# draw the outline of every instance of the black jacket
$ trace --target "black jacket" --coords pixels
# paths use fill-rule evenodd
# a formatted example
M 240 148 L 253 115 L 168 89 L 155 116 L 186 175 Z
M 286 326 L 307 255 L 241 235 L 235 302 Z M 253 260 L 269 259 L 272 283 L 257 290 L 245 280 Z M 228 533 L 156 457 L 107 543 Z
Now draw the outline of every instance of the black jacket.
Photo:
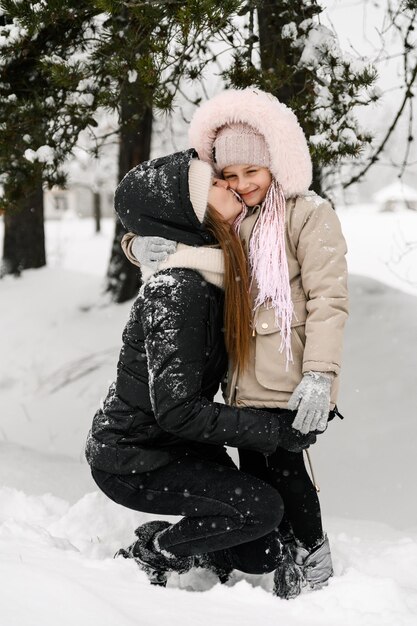
M 112 473 L 120 474 L 152 470 L 190 452 L 206 459 L 213 459 L 219 454 L 219 446 L 228 445 L 269 453 L 275 451 L 278 441 L 278 421 L 276 417 L 258 410 L 232 408 L 212 401 L 228 364 L 222 335 L 223 315 L 223 295 L 220 289 L 202 280 L 202 275 L 190 269 L 174 269 L 160 272 L 146 284 L 132 308 L 130 318 L 124 331 L 116 381 L 111 387 L 102 408 L 96 413 L 87 445 L 87 459 L 93 467 Z
M 116 381 L 111 386 L 102 407 L 96 413 L 87 443 L 86 457 L 92 467 L 116 474 L 150 471 L 189 453 L 213 460 L 224 445 L 271 453 L 277 448 L 279 434 L 278 419 L 269 413 L 258 410 L 234 408 L 212 401 L 228 365 L 223 336 L 223 291 L 205 280 L 195 270 L 176 268 L 157 273 L 142 289 L 132 308 L 129 320 L 123 332 L 123 346 L 119 358 Z M 154 169 L 151 161 L 143 165 L 143 174 L 140 166 L 126 176 L 116 194 L 116 209 L 122 201 L 127 227 L 138 233 L 137 219 L 149 225 L 153 221 L 155 228 L 150 227 L 146 234 L 161 235 L 158 224 L 163 222 L 165 235 L 174 238 L 168 227 L 178 215 L 176 228 L 183 228 L 183 241 L 189 238 L 192 218 L 188 213 L 193 210 L 187 193 L 179 190 L 188 189 L 188 163 L 195 153 L 188 151 L 175 159 L 176 168 L 169 157 L 155 162 L 159 165 Z M 195 217 L 197 234 L 204 243 L 204 228 Z M 175 186 L 169 182 L 173 176 L 177 176 Z M 155 184 L 160 194 L 153 195 Z M 127 184 L 129 191 L 125 193 L 122 188 Z

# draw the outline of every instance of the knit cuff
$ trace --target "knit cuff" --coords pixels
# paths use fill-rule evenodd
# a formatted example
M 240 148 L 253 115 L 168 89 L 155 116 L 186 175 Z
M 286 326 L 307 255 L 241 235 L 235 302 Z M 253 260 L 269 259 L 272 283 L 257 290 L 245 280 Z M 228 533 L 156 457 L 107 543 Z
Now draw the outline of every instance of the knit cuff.
M 190 201 L 191 201 L 194 211 L 201 224 L 203 222 L 207 207 L 208 195 L 212 182 L 212 171 L 211 167 L 208 163 L 194 158 L 190 163 L 188 174 L 189 190 Z

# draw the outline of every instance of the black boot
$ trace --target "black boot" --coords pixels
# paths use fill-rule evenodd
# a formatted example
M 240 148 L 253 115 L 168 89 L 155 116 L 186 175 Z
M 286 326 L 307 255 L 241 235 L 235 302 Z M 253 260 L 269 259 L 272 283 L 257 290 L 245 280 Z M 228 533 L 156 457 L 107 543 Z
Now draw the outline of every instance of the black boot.
M 162 521 L 152 521 L 144 524 L 136 529 L 135 533 L 138 540 L 126 549 L 119 550 L 115 555 L 115 557 L 121 556 L 125 558 L 133 558 L 136 562 L 140 569 L 146 573 L 151 584 L 166 587 L 168 573 L 173 571 L 182 574 L 189 571 L 194 565 L 194 557 L 185 557 L 177 556 L 159 547 L 158 535 L 171 526 L 168 522 Z
M 274 573 L 274 584 L 273 591 L 274 595 L 284 599 L 291 599 L 296 597 L 300 594 L 302 589 L 305 584 L 305 581 L 302 569 L 295 561 L 292 552 L 286 543 L 283 543 L 280 561 Z
M 227 550 L 221 550 L 223 551 L 202 554 L 195 557 L 195 567 L 199 567 L 212 572 L 218 577 L 220 583 L 223 584 L 227 583 L 233 570 L 230 560 L 227 555 Z

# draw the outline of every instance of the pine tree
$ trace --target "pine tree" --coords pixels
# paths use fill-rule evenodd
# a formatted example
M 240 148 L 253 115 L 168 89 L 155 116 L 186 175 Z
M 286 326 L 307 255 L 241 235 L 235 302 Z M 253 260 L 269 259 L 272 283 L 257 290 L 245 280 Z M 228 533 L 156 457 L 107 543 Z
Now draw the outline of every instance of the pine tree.
M 228 29 L 228 17 L 240 3 L 235 0 L 225 0 L 220 8 L 214 0 L 197 0 L 161 2 L 127 2 L 112 0 L 81 1 L 75 0 L 41 0 L 36 3 L 17 3 L 12 0 L 1 0 L 0 8 L 0 48 L 2 55 L 0 66 L 0 126 L 4 139 L 0 148 L 0 167 L 3 190 L 0 207 L 7 212 L 6 239 L 11 224 L 16 224 L 16 230 L 25 228 L 21 208 L 26 197 L 41 184 L 65 185 L 65 161 L 70 155 L 82 130 L 94 129 L 96 112 L 103 109 L 118 111 L 120 119 L 121 150 L 131 150 L 123 139 L 126 123 L 131 128 L 130 137 L 136 136 L 136 149 L 131 152 L 145 159 L 149 154 L 149 112 L 152 107 L 170 111 L 181 76 L 197 77 L 207 60 L 206 40 L 214 33 Z M 13 266 L 28 267 L 23 261 L 25 250 L 15 250 L 17 259 L 6 264 L 6 271 Z M 135 166 L 136 160 L 120 158 L 119 162 L 127 167 Z M 122 110 L 127 106 L 133 112 L 128 121 Z M 131 266 L 126 266 L 126 272 L 134 272 Z M 8 245 L 5 250 L 8 254 L 13 245 Z M 123 176 L 125 172 L 121 168 L 118 176 Z
M 373 136 L 366 130 L 360 128 L 353 113 L 358 104 L 365 105 L 378 100 L 378 92 L 373 88 L 377 74 L 371 64 L 363 62 L 342 51 L 335 34 L 320 23 L 319 18 L 324 10 L 317 0 L 256 0 L 248 4 L 246 30 L 247 34 L 235 55 L 233 64 L 226 72 L 226 78 L 230 84 L 237 87 L 255 85 L 277 96 L 279 100 L 292 108 L 296 114 L 309 142 L 312 155 L 314 176 L 313 187 L 319 193 L 323 193 L 323 170 L 347 157 L 357 157 L 371 142 Z M 253 25 L 257 17 L 258 29 Z
M 211 47 L 214 40 L 221 40 L 233 51 L 233 61 L 223 74 L 225 84 L 240 87 L 254 85 L 271 92 L 294 109 L 307 136 L 313 157 L 315 190 L 322 193 L 328 172 L 348 158 L 358 160 L 372 140 L 368 130 L 360 128 L 355 118 L 355 106 L 373 103 L 380 97 L 375 86 L 376 72 L 372 65 L 342 52 L 334 33 L 319 22 L 324 9 L 317 0 L 226 0 L 220 4 L 211 0 L 164 0 L 151 2 L 112 0 L 41 0 L 35 3 L 0 0 L 0 128 L 2 135 L 0 146 L 0 183 L 3 187 L 0 208 L 7 211 L 5 244 L 6 272 L 43 264 L 42 255 L 29 260 L 29 252 L 41 251 L 43 246 L 42 185 L 65 185 L 65 163 L 84 129 L 94 132 L 98 112 L 103 110 L 118 111 L 120 124 L 119 179 L 130 168 L 149 156 L 153 110 L 171 111 L 181 81 L 201 80 L 205 67 L 217 58 Z M 118 225 L 109 272 L 109 289 L 116 300 L 123 299 L 136 290 L 137 272 L 119 256 L 118 242 L 123 231 Z M 407 16 L 403 26 L 405 57 L 409 54 L 416 12 L 415 0 L 389 0 L 390 19 L 397 29 L 401 16 Z M 405 98 L 410 104 L 417 67 L 410 64 L 405 72 Z M 368 169 L 378 158 L 378 149 L 364 171 Z M 389 134 L 398 122 L 394 119 Z M 35 220 L 29 227 L 29 217 Z
M 67 84 L 51 90 L 49 59 L 61 54 L 72 48 L 72 43 L 79 33 L 87 18 L 92 18 L 89 3 L 81 3 L 81 12 L 76 14 L 70 7 L 65 11 L 54 12 L 58 3 L 49 1 L 47 16 L 44 3 L 19 3 L 5 1 L 0 4 L 0 47 L 1 51 L 0 72 L 0 126 L 2 133 L 2 141 L 0 145 L 0 165 L 3 194 L 0 200 L 0 208 L 5 210 L 4 271 L 17 273 L 26 268 L 40 267 L 45 264 L 45 253 L 43 219 L 43 183 L 63 184 L 64 177 L 59 165 L 74 145 L 77 137 L 76 125 L 94 123 L 88 103 L 70 101 Z M 63 124 L 61 115 L 63 109 L 67 118 Z

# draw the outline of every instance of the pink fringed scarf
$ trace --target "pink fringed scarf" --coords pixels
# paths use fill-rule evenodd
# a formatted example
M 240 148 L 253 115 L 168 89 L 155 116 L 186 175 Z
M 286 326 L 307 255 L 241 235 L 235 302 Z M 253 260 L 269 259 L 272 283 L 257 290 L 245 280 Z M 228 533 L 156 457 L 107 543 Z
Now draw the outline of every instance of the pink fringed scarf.
M 294 311 L 291 295 L 285 240 L 285 222 L 286 202 L 282 187 L 274 179 L 261 206 L 260 213 L 252 232 L 249 247 L 249 261 L 251 272 L 251 281 L 255 280 L 258 288 L 258 294 L 254 304 L 254 312 L 261 304 L 268 308 L 273 308 L 275 312 L 275 325 L 281 329 L 281 339 L 280 352 L 285 351 L 287 364 L 293 361 L 291 346 L 291 324 Z M 239 233 L 241 224 L 247 214 L 246 206 L 234 223 L 235 230 Z

